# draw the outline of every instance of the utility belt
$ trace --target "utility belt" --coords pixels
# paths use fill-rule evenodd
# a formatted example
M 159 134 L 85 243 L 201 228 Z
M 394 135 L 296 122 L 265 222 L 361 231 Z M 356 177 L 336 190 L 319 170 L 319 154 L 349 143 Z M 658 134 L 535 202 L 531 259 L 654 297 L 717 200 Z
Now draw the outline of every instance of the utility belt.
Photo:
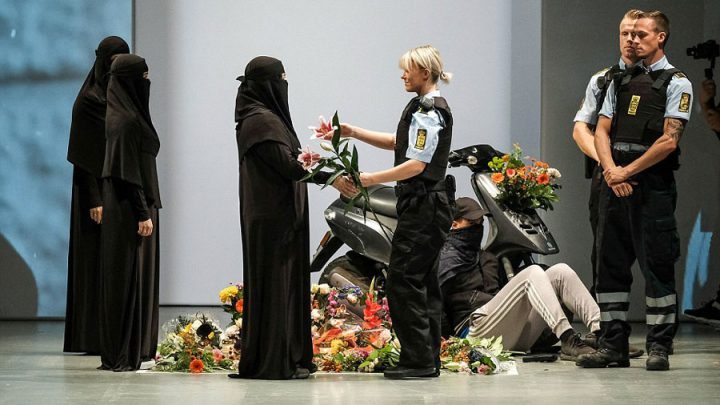
M 401 198 L 409 195 L 422 196 L 435 192 L 446 192 L 450 203 L 454 205 L 456 187 L 454 177 L 451 175 L 447 175 L 444 180 L 434 183 L 428 183 L 421 180 L 414 180 L 399 182 L 397 184 L 394 188 L 396 197 Z
M 615 164 L 622 166 L 626 166 L 644 154 L 649 148 L 649 146 L 634 143 L 624 142 L 616 142 L 612 144 L 612 157 Z M 678 169 L 679 166 L 678 153 L 674 153 L 663 160 L 648 168 L 643 172 L 654 173 L 661 173 L 670 172 Z

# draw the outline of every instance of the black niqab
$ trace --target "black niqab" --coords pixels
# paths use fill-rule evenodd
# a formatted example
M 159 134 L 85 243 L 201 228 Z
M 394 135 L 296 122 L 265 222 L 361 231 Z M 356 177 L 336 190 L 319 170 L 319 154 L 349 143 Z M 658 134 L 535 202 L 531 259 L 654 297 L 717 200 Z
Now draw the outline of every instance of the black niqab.
M 247 136 L 237 138 L 239 157 L 241 163 L 246 152 L 254 145 L 260 142 L 271 140 L 287 144 L 294 153 L 301 147 L 293 126 L 289 110 L 288 97 L 288 85 L 284 77 L 285 70 L 280 60 L 267 56 L 259 56 L 250 61 L 246 67 L 244 76 L 237 77 L 241 82 L 236 100 L 235 119 L 237 123 L 237 134 L 241 133 L 239 129 L 245 119 L 268 110 L 280 118 L 290 135 L 285 134 L 281 131 L 262 132 L 254 131 L 243 131 Z
M 96 59 L 79 92 L 73 107 L 71 128 L 68 149 L 67 160 L 98 178 L 101 177 L 105 152 L 105 135 L 106 93 L 108 82 L 108 77 L 112 55 L 129 53 L 129 46 L 122 38 L 115 36 L 110 36 L 101 41 L 96 51 Z
M 148 181 L 157 184 L 156 179 L 143 178 L 141 156 L 143 152 L 155 158 L 158 154 L 160 143 L 149 113 L 149 96 L 150 82 L 142 76 L 148 69 L 145 59 L 136 55 L 119 55 L 114 60 L 111 66 L 107 97 L 106 133 L 107 141 L 103 177 L 115 177 L 144 188 L 146 193 L 153 191 L 147 189 Z

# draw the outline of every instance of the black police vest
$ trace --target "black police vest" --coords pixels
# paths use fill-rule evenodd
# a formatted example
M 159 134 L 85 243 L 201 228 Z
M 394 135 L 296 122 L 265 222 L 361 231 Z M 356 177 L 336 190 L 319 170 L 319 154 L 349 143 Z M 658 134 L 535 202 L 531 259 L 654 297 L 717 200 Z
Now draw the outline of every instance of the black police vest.
M 434 97 L 434 107 L 439 113 L 444 121 L 444 128 L 440 131 L 439 136 L 438 144 L 430 163 L 427 164 L 423 172 L 412 178 L 404 181 L 421 180 L 429 184 L 433 184 L 438 182 L 444 180 L 447 168 L 452 136 L 452 126 L 453 124 L 451 111 L 445 99 L 441 97 Z M 394 165 L 397 166 L 409 160 L 406 156 L 409 140 L 409 130 L 412 119 L 412 115 L 420 109 L 420 97 L 415 97 L 408 104 L 402 114 L 396 133 L 395 156 Z
M 677 69 L 658 70 L 647 73 L 642 67 L 636 66 L 630 70 L 620 79 L 615 82 L 616 88 L 616 108 L 614 113 L 612 129 L 610 134 L 612 143 L 624 142 L 643 145 L 649 147 L 663 134 L 667 99 L 667 88 L 674 74 L 681 72 Z M 677 168 L 679 149 L 676 149 L 673 153 L 657 164 L 657 168 L 665 167 L 673 170 Z

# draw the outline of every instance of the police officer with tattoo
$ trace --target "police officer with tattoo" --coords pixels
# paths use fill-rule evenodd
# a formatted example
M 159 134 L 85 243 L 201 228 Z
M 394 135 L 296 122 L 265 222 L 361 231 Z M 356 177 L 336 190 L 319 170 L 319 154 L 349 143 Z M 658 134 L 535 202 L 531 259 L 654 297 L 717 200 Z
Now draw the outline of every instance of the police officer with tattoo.
M 625 13 L 619 25 L 619 45 L 621 56 L 618 63 L 610 67 L 603 69 L 592 76 L 587 86 L 581 107 L 577 112 L 574 119 L 573 138 L 579 149 L 585 154 L 586 166 L 586 178 L 591 179 L 589 206 L 590 223 L 593 234 L 593 245 L 591 253 L 592 273 L 592 284 L 589 291 L 594 297 L 596 278 L 596 252 L 595 245 L 598 216 L 598 203 L 602 180 L 602 171 L 594 144 L 594 132 L 598 118 L 598 114 L 603 103 L 608 88 L 614 77 L 625 71 L 627 65 L 632 65 L 638 61 L 633 44 L 632 32 L 635 22 L 642 11 L 634 8 Z
M 674 275 L 674 264 L 679 256 L 679 240 L 674 212 L 677 198 L 673 171 L 678 168 L 679 141 L 690 115 L 692 95 L 691 83 L 682 72 L 670 65 L 664 52 L 670 32 L 668 18 L 658 10 L 641 14 L 634 25 L 633 42 L 638 57 L 644 60 L 628 68 L 625 74 L 611 83 L 598 120 L 594 143 L 603 170 L 603 177 L 597 234 L 598 273 L 596 293 L 601 312 L 600 349 L 595 353 L 579 356 L 577 365 L 588 368 L 613 366 L 628 367 L 628 340 L 630 332 L 627 316 L 632 279 L 631 266 L 637 259 L 646 283 L 646 319 L 648 327 L 646 345 L 649 354 L 646 363 L 647 370 L 669 370 L 668 354 L 677 328 L 676 315 L 677 302 Z
M 439 53 L 433 46 L 421 46 L 408 51 L 399 59 L 406 91 L 416 93 L 403 112 L 395 134 L 376 132 L 341 123 L 341 134 L 360 140 L 380 148 L 394 150 L 395 163 L 393 168 L 371 173 L 361 173 L 360 179 L 363 186 L 396 181 L 398 222 L 393 238 L 386 287 L 394 329 L 402 347 L 398 366 L 384 371 L 385 378 L 434 377 L 439 376 L 442 302 L 437 272 L 439 254 L 451 226 L 454 183 L 451 176 L 445 176 L 450 148 L 453 122 L 449 106 L 437 89 L 438 79 L 448 83 L 451 75 L 444 71 Z

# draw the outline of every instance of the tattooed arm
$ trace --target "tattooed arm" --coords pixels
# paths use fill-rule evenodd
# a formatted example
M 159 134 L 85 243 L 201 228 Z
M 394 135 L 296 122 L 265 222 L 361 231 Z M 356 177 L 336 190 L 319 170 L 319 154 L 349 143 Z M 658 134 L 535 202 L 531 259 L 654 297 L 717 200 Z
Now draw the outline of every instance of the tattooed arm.
M 632 176 L 660 162 L 673 152 L 678 146 L 681 137 L 685 128 L 686 121 L 675 118 L 665 118 L 663 135 L 658 138 L 643 155 L 631 163 L 624 167 L 619 167 L 605 172 L 606 180 L 610 186 L 623 182 Z

